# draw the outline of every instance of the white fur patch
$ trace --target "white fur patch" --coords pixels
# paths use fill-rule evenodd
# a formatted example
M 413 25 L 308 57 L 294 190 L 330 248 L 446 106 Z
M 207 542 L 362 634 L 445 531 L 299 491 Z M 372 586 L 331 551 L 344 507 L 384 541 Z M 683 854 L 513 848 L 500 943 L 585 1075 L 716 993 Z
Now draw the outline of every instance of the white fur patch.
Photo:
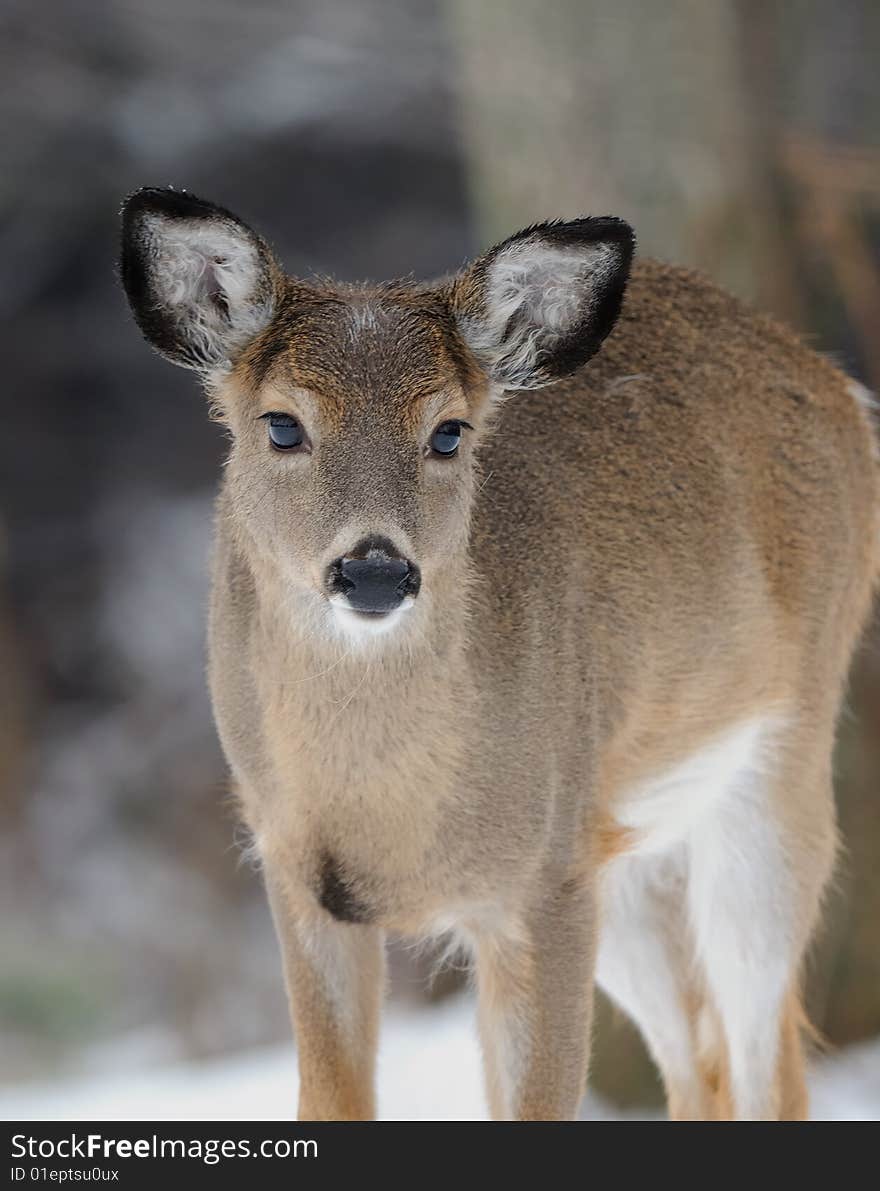
M 357 998 L 361 982 L 360 955 L 348 945 L 347 926 L 335 924 L 329 928 L 323 923 L 317 927 L 308 926 L 300 932 L 300 942 L 304 952 L 323 991 L 333 1008 L 338 1024 L 347 1032 L 355 1031 L 360 1019 Z M 356 1045 L 360 1040 L 353 1037 L 352 1042 Z
M 766 781 L 746 776 L 729 798 L 695 831 L 690 845 L 689 914 L 699 962 L 718 1011 L 728 1048 L 732 1089 L 737 1119 L 763 1119 L 772 1115 L 772 1094 L 778 1054 L 780 1014 L 805 941 L 798 929 L 802 901 L 790 863 L 787 845 L 774 816 Z
M 880 461 L 880 402 L 873 393 L 858 381 L 850 380 L 847 387 L 850 394 L 865 416 L 869 428 L 874 458 Z
M 269 324 L 273 312 L 271 299 L 260 294 L 263 267 L 257 247 L 245 234 L 217 220 L 179 220 L 153 214 L 145 218 L 145 232 L 150 243 L 150 279 L 156 304 L 175 318 L 181 335 L 187 340 L 199 371 L 211 372 L 228 368 L 231 357 Z
M 375 331 L 380 323 L 380 313 L 376 306 L 365 300 L 359 304 L 350 306 L 351 334 L 352 341 L 356 339 L 360 333 L 369 333 Z
M 399 607 L 381 616 L 365 616 L 350 608 L 344 595 L 329 597 L 334 624 L 346 638 L 358 642 L 367 641 L 387 634 L 400 625 L 401 620 L 414 605 L 414 597 L 407 595 Z
M 685 1114 L 700 1117 L 707 1111 L 697 1066 L 698 1046 L 692 1015 L 693 964 L 689 925 L 690 842 L 703 825 L 714 820 L 743 783 L 762 788 L 769 764 L 766 743 L 773 738 L 777 717 L 763 714 L 736 725 L 668 769 L 623 791 L 613 804 L 614 819 L 637 834 L 635 849 L 611 862 L 602 874 L 600 943 L 597 958 L 597 981 L 637 1024 Z
M 775 717 L 765 715 L 753 718 L 735 726 L 670 769 L 623 792 L 613 805 L 612 813 L 620 824 L 636 831 L 639 842 L 636 851 L 658 853 L 683 840 L 699 821 L 709 813 L 732 787 L 750 773 L 762 774 L 767 768 L 766 745 L 772 734 Z
M 690 1019 L 690 990 L 692 959 L 689 950 L 685 898 L 687 871 L 686 849 L 680 845 L 662 854 L 621 856 L 606 867 L 601 880 L 601 927 L 596 969 L 597 983 L 637 1024 L 666 1081 L 680 1099 L 685 1112 L 696 1118 L 705 1111 L 697 1066 L 697 1044 Z
M 528 240 L 505 247 L 492 261 L 488 272 L 485 300 L 485 317 L 465 319 L 462 323 L 463 333 L 475 354 L 488 363 L 510 388 L 527 388 L 546 383 L 540 367 L 540 353 L 551 351 L 582 323 L 595 303 L 595 296 L 617 263 L 618 253 L 613 245 L 599 243 L 582 246 L 559 246 Z M 513 330 L 507 333 L 513 319 Z
M 879 403 L 873 393 L 866 386 L 851 378 L 847 386 L 851 395 L 855 400 L 865 411 L 873 416 L 877 413 Z
M 526 1007 L 514 1002 L 508 1005 L 496 1007 L 494 1012 L 482 1015 L 482 1044 L 490 1053 L 497 1075 L 498 1085 L 504 1108 L 504 1119 L 514 1120 L 519 1106 L 522 1089 L 532 1050 L 531 1030 Z
M 699 1115 L 705 1110 L 696 1064 L 698 1050 L 728 1051 L 736 1114 L 740 1119 L 761 1118 L 771 1111 L 781 1009 L 805 942 L 804 899 L 773 804 L 772 783 L 779 755 L 776 746 L 785 717 L 770 712 L 741 723 L 671 769 L 624 792 L 613 808 L 618 821 L 640 833 L 641 846 L 611 862 L 604 872 L 597 979 L 637 1023 L 686 1110 Z M 723 1035 L 702 1038 L 710 1021 L 694 1018 L 694 994 L 709 989 Z

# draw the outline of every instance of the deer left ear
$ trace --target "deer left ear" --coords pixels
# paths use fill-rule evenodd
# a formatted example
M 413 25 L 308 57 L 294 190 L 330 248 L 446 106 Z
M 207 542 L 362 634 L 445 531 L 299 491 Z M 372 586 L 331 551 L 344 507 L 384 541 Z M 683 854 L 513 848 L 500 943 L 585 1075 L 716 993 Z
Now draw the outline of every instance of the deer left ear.
M 627 222 L 610 216 L 540 224 L 522 231 L 490 250 L 454 280 L 448 296 L 462 336 L 490 378 L 507 389 L 538 388 L 571 373 L 595 354 L 615 324 L 620 311 L 634 249 L 634 232 Z

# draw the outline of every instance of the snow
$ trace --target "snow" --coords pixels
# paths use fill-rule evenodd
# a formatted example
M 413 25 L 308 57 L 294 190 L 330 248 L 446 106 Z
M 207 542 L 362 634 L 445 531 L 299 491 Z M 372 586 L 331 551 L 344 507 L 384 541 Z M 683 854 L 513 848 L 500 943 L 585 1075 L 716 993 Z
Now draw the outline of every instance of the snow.
M 297 1076 L 293 1045 L 213 1060 L 9 1088 L 0 1084 L 0 1119 L 51 1120 L 285 1120 L 295 1115 Z M 463 995 L 434 1008 L 393 1008 L 385 1018 L 380 1055 L 379 1078 L 380 1120 L 486 1121 L 479 1053 L 470 998 Z M 813 1117 L 817 1120 L 880 1120 L 880 1039 L 819 1060 L 812 1073 Z M 581 1115 L 586 1119 L 646 1119 L 645 1113 L 623 1113 L 591 1093 Z

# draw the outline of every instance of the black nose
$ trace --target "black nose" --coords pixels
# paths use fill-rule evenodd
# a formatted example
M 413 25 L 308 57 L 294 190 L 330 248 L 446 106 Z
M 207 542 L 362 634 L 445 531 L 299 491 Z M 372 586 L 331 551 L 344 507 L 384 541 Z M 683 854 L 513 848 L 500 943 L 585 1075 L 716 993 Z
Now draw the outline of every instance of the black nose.
M 407 596 L 417 596 L 420 585 L 420 575 L 417 565 L 402 557 L 388 538 L 371 537 L 361 541 L 347 554 L 331 563 L 327 573 L 327 588 L 331 595 L 343 594 L 350 607 L 360 613 L 383 614 L 398 608 Z

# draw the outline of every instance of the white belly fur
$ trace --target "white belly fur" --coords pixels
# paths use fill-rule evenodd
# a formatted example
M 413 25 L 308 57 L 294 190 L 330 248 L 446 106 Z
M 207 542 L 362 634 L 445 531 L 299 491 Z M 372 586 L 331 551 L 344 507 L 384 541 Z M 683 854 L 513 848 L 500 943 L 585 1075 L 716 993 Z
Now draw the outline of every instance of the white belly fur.
M 707 745 L 671 768 L 622 792 L 612 805 L 612 816 L 622 826 L 632 829 L 635 836 L 633 854 L 660 853 L 687 839 L 693 829 L 727 797 L 745 784 L 751 787 L 762 780 L 770 767 L 772 744 L 781 721 L 779 713 L 765 713 L 733 726 Z

